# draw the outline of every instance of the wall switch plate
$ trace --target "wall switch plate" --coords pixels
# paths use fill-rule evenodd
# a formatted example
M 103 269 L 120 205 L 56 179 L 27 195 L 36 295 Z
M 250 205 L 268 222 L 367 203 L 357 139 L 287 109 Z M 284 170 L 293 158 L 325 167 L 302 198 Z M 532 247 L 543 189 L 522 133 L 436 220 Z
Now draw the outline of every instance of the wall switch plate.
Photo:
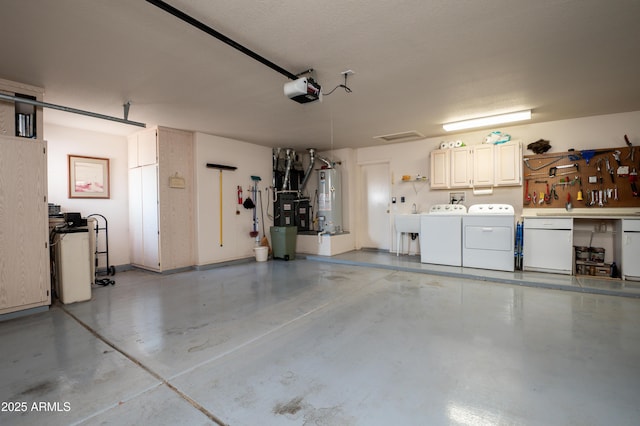
M 394 204 L 396 203 L 396 197 L 392 197 L 391 201 L 393 205 Z

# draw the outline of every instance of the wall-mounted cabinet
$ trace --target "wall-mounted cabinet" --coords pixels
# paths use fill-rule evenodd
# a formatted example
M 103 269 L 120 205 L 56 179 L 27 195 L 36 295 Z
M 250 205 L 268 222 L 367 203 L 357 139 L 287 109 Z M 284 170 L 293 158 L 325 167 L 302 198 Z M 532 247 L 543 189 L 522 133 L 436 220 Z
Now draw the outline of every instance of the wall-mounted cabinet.
M 494 186 L 519 186 L 522 182 L 522 146 L 518 141 L 514 142 L 501 144 L 494 146 L 494 160 L 495 166 L 494 173 Z
M 0 99 L 0 136 L 21 137 L 35 139 L 42 139 L 43 119 L 42 108 L 23 102 L 10 100 Z M 42 88 L 0 79 L 0 93 L 6 95 L 24 99 L 42 102 L 44 90 Z
M 473 147 L 472 153 L 473 157 L 473 171 L 472 173 L 473 179 L 471 187 L 489 187 L 494 185 L 494 151 L 495 153 L 494 145 L 485 144 Z
M 47 190 L 47 158 L 46 143 L 42 138 L 42 109 L 31 105 L 2 99 L 0 103 L 0 237 L 2 241 L 0 248 L 0 314 L 49 305 L 51 300 L 50 288 L 49 243 Z M 10 96 L 15 96 L 42 101 L 44 91 L 40 88 L 10 81 L 0 79 L 0 93 Z
M 128 165 L 130 169 L 132 168 L 156 164 L 158 160 L 158 156 L 157 137 L 155 129 L 140 132 L 133 135 L 129 136 L 128 155 Z
M 463 147 L 450 150 L 450 187 L 453 188 L 470 187 L 473 178 L 471 174 L 474 169 L 472 162 L 473 157 L 470 147 Z
M 158 129 L 151 129 L 129 136 L 129 211 L 131 263 L 136 266 L 159 272 L 188 267 L 194 265 L 193 182 L 193 135 L 189 132 L 159 127 Z M 170 179 L 177 177 L 184 179 L 185 184 L 178 187 L 170 184 Z
M 431 188 L 434 189 L 449 188 L 450 174 L 450 150 L 446 149 L 442 150 L 431 151 L 430 162 L 430 174 Z
M 521 186 L 521 170 L 522 156 L 521 145 L 517 140 L 503 144 L 497 145 L 486 144 L 456 148 L 435 150 L 431 152 L 431 189 L 470 188 L 501 186 Z

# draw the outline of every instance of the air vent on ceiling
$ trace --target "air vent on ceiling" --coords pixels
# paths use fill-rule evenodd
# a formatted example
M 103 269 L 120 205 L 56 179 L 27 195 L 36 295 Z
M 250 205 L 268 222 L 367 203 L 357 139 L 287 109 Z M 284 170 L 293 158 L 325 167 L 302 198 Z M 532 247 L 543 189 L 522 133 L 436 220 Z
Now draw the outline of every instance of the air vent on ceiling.
M 403 132 L 391 134 L 376 136 L 374 136 L 374 139 L 379 139 L 383 140 L 387 142 L 394 142 L 412 140 L 426 137 L 424 135 L 416 131 L 407 131 Z

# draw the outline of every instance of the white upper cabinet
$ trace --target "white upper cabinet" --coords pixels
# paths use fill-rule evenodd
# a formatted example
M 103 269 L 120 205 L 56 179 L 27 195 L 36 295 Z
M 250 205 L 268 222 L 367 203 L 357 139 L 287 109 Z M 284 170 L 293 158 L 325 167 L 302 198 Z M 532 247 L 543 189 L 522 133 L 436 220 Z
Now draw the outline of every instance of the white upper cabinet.
M 447 149 L 443 150 L 436 150 L 431 152 L 430 159 L 430 180 L 432 189 L 440 189 L 449 188 L 450 170 L 450 150 Z
M 472 175 L 474 168 L 472 158 L 472 151 L 470 147 L 462 147 L 460 148 L 452 149 L 450 155 L 451 159 L 450 163 L 451 167 L 450 174 L 450 188 L 468 187 L 472 184 Z
M 460 188 L 476 188 L 498 186 L 520 186 L 522 181 L 521 173 L 522 169 L 522 149 L 519 141 L 513 141 L 498 145 L 484 144 L 448 149 L 439 149 L 432 151 L 430 156 L 431 164 L 431 189 Z
M 522 182 L 522 147 L 520 143 L 516 142 L 510 142 L 505 144 L 495 145 L 494 150 L 495 165 L 494 182 L 494 186 L 509 186 L 520 185 Z
M 494 145 L 488 144 L 484 144 L 473 147 L 473 181 L 471 186 L 476 187 L 484 187 L 493 186 L 494 180 Z
M 157 133 L 156 129 L 149 129 L 129 136 L 128 141 L 128 164 L 129 168 L 139 167 L 154 164 L 156 164 L 158 160 L 157 137 Z

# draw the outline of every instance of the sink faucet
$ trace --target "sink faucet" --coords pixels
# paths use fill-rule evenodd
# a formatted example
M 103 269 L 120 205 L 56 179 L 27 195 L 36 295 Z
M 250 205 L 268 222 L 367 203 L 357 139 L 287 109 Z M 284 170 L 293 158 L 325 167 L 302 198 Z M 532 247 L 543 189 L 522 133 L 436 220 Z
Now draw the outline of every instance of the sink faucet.
M 412 206 L 412 214 L 416 214 L 417 212 L 417 207 L 415 203 L 413 203 Z

